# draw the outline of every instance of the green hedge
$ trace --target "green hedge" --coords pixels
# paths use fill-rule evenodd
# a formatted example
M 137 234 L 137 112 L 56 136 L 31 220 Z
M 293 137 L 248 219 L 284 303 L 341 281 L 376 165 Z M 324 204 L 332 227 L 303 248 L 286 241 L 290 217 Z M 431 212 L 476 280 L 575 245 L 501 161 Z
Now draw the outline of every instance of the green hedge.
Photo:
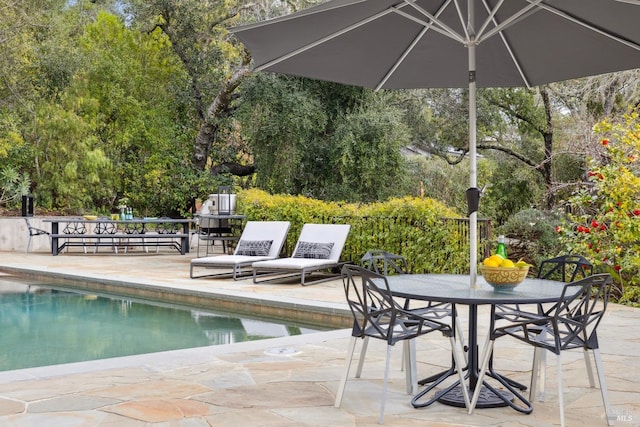
M 263 221 L 271 220 L 290 221 L 291 227 L 281 256 L 290 256 L 300 233 L 302 226 L 306 223 L 342 223 L 351 224 L 351 229 L 342 256 L 342 260 L 357 263 L 367 250 L 380 249 L 405 256 L 413 273 L 468 273 L 468 239 L 460 227 L 460 221 L 445 219 L 457 217 L 457 213 L 434 199 L 408 197 L 370 204 L 352 204 L 320 201 L 301 196 L 271 195 L 262 191 L 253 189 L 241 191 L 237 196 L 238 212 L 245 214 L 248 220 Z

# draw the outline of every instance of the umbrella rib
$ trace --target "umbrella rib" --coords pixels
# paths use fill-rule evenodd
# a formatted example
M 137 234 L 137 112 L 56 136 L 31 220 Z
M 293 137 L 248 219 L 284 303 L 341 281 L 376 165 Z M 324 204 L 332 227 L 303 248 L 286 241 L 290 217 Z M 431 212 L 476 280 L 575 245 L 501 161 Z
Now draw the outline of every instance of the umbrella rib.
M 394 11 L 393 9 L 386 9 L 384 10 L 335 32 L 313 42 L 305 45 L 295 50 L 280 56 L 270 61 L 255 68 L 255 71 L 260 71 L 270 67 L 306 51 L 344 34 Z
M 604 30 L 590 23 L 568 13 L 546 4 L 542 4 L 537 7 L 544 9 L 561 17 L 586 28 L 627 46 L 633 49 L 640 51 L 640 45 L 632 41 L 626 39 L 620 36 Z
M 504 2 L 504 0 L 500 0 L 492 10 L 485 0 L 481 1 L 489 14 L 483 25 L 481 27 L 478 32 L 478 34 L 483 34 L 490 22 L 493 22 L 497 27 L 497 22 L 495 19 L 495 15 Z
M 464 20 L 460 6 L 457 0 L 454 0 L 454 4 L 460 21 L 461 26 L 463 29 L 465 33 L 466 40 L 470 40 L 471 38 L 469 32 L 469 26 Z
M 451 0 L 449 0 L 443 4 L 435 15 L 430 13 L 421 7 L 417 5 L 412 1 L 405 0 L 405 3 L 412 7 L 417 11 L 429 19 L 431 22 L 427 23 L 420 19 L 411 15 L 398 11 L 400 13 L 404 16 L 415 21 L 440 33 L 464 44 L 466 41 L 463 37 L 454 30 L 439 19 L 440 14 L 445 10 L 451 2 Z
M 490 30 L 486 34 L 482 35 L 482 32 L 479 32 L 477 39 L 478 44 L 487 39 L 513 25 L 532 14 L 538 12 L 540 9 L 540 4 L 543 0 L 536 0 L 534 1 L 530 1 L 530 4 L 523 8 L 495 27 Z M 482 27 L 483 30 L 487 28 L 488 22 L 485 22 Z M 488 17 L 488 20 L 492 18 L 493 17 Z
M 430 28 L 426 27 L 421 30 L 421 31 L 417 37 L 415 37 L 413 41 L 408 48 L 404 51 L 399 60 L 395 62 L 392 68 L 387 72 L 382 80 L 378 84 L 375 88 L 375 92 L 382 88 L 387 81 L 404 60 L 408 56 L 415 46 L 428 30 Z
M 379 91 L 411 52 L 416 45 L 426 33 L 430 29 L 437 31 L 442 33 L 439 28 L 435 27 L 433 23 L 427 23 L 412 16 L 394 7 L 395 11 L 399 14 L 424 26 L 423 28 L 408 47 L 385 75 L 381 81 L 376 85 L 375 90 Z M 447 0 L 439 9 L 435 14 L 435 18 L 438 18 L 448 6 L 452 0 Z M 443 34 L 449 37 L 453 37 L 456 41 L 462 41 L 445 32 Z M 410 3 L 405 0 L 406 5 Z
M 506 49 L 509 56 L 513 62 L 518 72 L 521 77 L 524 84 L 527 88 L 531 88 L 531 85 L 529 81 L 522 68 L 520 63 L 516 57 L 506 36 L 503 32 L 499 32 L 499 35 Z M 498 24 L 495 17 L 495 13 L 502 3 L 502 1 L 491 11 L 489 6 L 485 0 L 482 1 L 485 8 L 490 15 L 491 21 L 497 26 Z M 487 21 L 483 27 L 483 31 L 484 29 L 489 21 Z

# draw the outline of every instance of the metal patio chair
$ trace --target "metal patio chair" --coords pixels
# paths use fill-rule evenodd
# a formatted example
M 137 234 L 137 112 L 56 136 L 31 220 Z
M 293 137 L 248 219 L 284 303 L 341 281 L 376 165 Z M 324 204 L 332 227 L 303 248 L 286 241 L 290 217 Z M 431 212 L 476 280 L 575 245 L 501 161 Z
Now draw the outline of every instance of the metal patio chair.
M 386 276 L 390 273 L 395 274 L 409 274 L 410 272 L 406 258 L 400 255 L 381 250 L 368 250 L 360 261 L 362 267 L 379 274 Z M 453 315 L 454 305 L 449 303 L 430 302 L 426 308 L 429 312 L 429 316 L 433 318 L 435 315 L 440 320 L 450 317 L 455 319 L 457 338 L 460 342 L 463 349 L 465 348 L 464 333 L 459 317 Z M 366 352 L 366 341 L 361 352 L 360 364 L 363 360 Z M 404 303 L 404 308 L 409 310 L 410 300 L 406 299 Z M 466 363 L 467 354 L 463 351 L 463 355 Z M 404 368 L 404 357 L 403 360 L 402 368 Z
M 356 265 L 344 265 L 342 271 L 345 294 L 354 318 L 351 340 L 348 349 L 345 368 L 336 395 L 335 406 L 340 408 L 358 338 L 363 338 L 363 348 L 370 337 L 386 341 L 387 349 L 383 388 L 380 407 L 379 424 L 384 423 L 384 412 L 389 373 L 389 365 L 392 346 L 399 342 L 403 342 L 406 371 L 406 382 L 407 392 L 413 394 L 417 391 L 416 357 L 414 338 L 438 331 L 449 338 L 451 347 L 460 381 L 464 384 L 464 378 L 457 346 L 451 326 L 429 317 L 428 312 L 423 309 L 412 310 L 406 309 L 395 301 L 391 294 L 386 277 Z M 463 387 L 465 401 L 468 407 L 469 399 L 466 387 Z M 360 378 L 362 366 L 360 362 L 355 378 Z
M 26 253 L 28 253 L 30 249 L 32 239 L 34 236 L 45 235 L 50 236 L 50 232 L 39 228 L 33 227 L 30 223 L 29 219 L 26 217 L 24 217 L 29 234 L 28 242 L 26 248 Z
M 599 350 L 597 328 L 606 310 L 612 279 L 609 274 L 597 274 L 565 285 L 559 302 L 542 314 L 522 312 L 516 320 L 509 320 L 496 315 L 496 306 L 492 306 L 490 332 L 483 351 L 481 369 L 477 383 L 482 383 L 491 359 L 495 340 L 504 336 L 510 336 L 534 347 L 535 348 L 530 389 L 530 400 L 535 397 L 537 385 L 537 372 L 540 368 L 540 356 L 546 349 L 557 355 L 558 396 L 561 426 L 565 426 L 561 355 L 563 351 L 579 348 L 583 349 L 587 366 L 587 373 L 591 387 L 595 387 L 589 351 L 593 354 L 608 425 L 613 425 L 614 418 L 611 414 L 602 361 Z M 472 413 L 478 398 L 480 387 L 474 393 L 468 413 Z M 495 378 L 501 383 L 501 376 Z M 503 382 L 503 386 L 509 386 Z
M 569 255 L 563 255 L 542 261 L 538 270 L 537 278 L 557 280 L 564 282 L 572 282 L 578 279 L 585 278 L 593 274 L 593 266 L 584 256 L 571 254 Z
M 74 235 L 83 235 L 87 233 L 86 226 L 84 222 L 71 220 L 71 221 L 67 222 L 62 232 L 63 234 Z M 86 255 L 87 252 L 86 239 L 82 237 L 82 243 L 83 251 Z M 69 248 L 71 245 L 69 239 L 66 239 L 65 245 L 65 249 L 69 252 Z M 80 220 L 80 218 L 77 219 Z

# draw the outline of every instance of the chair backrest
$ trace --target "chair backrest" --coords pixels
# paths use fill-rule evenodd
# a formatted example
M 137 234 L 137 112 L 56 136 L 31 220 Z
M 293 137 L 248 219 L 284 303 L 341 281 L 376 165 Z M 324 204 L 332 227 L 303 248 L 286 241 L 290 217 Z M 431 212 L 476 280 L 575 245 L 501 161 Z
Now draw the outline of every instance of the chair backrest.
M 29 219 L 26 217 L 24 217 L 25 222 L 30 235 L 32 236 L 35 235 L 34 232 L 35 228 L 31 225 Z
M 557 280 L 565 282 L 573 282 L 578 279 L 585 278 L 593 274 L 593 266 L 587 259 L 580 255 L 564 255 L 542 261 L 539 268 L 537 277 L 543 279 Z
M 350 224 L 314 224 L 308 223 L 303 225 L 300 235 L 293 252 L 295 254 L 301 242 L 316 243 L 334 243 L 327 261 L 339 262 L 350 228 Z
M 553 318 L 557 328 L 555 334 L 560 343 L 558 350 L 585 347 L 593 349 L 598 347 L 596 330 L 605 312 L 608 302 L 609 290 L 612 284 L 612 277 L 608 274 L 596 274 L 581 280 L 566 284 L 562 293 L 561 301 L 555 308 Z
M 32 226 L 28 218 L 24 217 L 28 231 L 30 236 L 35 236 L 45 234 L 50 234 L 48 231 L 41 229 Z
M 66 234 L 86 234 L 87 230 L 85 224 L 82 222 L 76 222 L 72 220 L 68 222 L 67 222 L 64 228 L 63 229 L 63 233 Z
M 291 223 L 287 221 L 247 221 L 240 237 L 240 241 L 256 241 L 271 240 L 272 242 L 269 251 L 268 256 L 274 258 L 278 257 L 285 241 Z M 234 252 L 236 255 L 241 246 L 242 245 L 238 244 Z
M 114 223 L 108 222 L 97 222 L 95 227 L 93 231 L 96 234 L 114 234 L 118 232 L 117 225 Z M 98 221 L 101 219 L 102 218 L 98 218 Z
M 342 267 L 343 284 L 346 298 L 354 318 L 352 336 L 359 337 L 368 337 L 386 340 L 388 345 L 393 345 L 398 341 L 410 339 L 435 331 L 439 331 L 450 337 L 452 333 L 450 326 L 429 315 L 424 308 L 414 311 L 402 308 L 393 297 L 386 277 L 359 266 L 347 264 Z
M 361 258 L 360 263 L 362 267 L 379 274 L 387 275 L 395 273 L 396 274 L 405 274 L 409 273 L 407 262 L 405 258 L 399 255 L 382 250 L 370 250 Z
M 359 337 L 369 336 L 387 341 L 389 343 L 393 342 L 393 328 L 389 326 L 395 321 L 398 310 L 397 304 L 391 296 L 386 278 L 381 275 L 358 266 L 346 264 L 342 267 L 343 283 L 346 298 L 354 318 L 352 335 Z

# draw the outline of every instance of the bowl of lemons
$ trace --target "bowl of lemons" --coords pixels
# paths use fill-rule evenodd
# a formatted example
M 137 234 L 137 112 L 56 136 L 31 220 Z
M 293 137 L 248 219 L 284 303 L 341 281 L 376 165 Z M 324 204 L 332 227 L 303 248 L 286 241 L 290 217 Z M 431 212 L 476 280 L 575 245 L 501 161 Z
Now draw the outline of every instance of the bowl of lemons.
M 526 277 L 531 266 L 522 260 L 515 262 L 509 259 L 505 259 L 499 255 L 494 255 L 485 258 L 480 266 L 480 270 L 485 281 L 492 286 L 497 291 L 508 291 L 512 290 L 520 284 Z

